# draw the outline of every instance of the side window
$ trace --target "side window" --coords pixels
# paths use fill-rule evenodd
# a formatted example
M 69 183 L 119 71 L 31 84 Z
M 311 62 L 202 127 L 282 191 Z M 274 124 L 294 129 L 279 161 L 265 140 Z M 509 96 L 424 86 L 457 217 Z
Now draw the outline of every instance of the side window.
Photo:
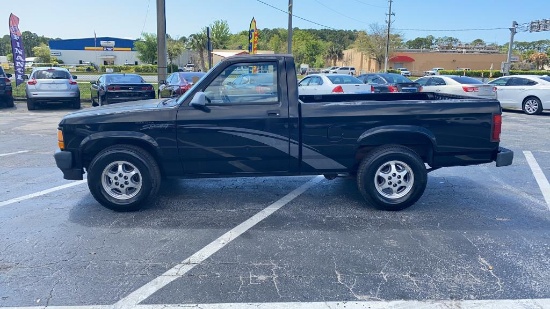
M 208 104 L 243 104 L 241 103 L 256 104 L 275 103 L 279 102 L 277 62 L 273 62 L 241 63 L 235 64 L 228 67 L 217 76 L 204 90 Z
M 322 79 L 319 77 L 312 77 L 311 81 L 310 81 L 309 85 L 315 86 L 319 85 L 322 85 Z
M 507 84 L 507 86 L 530 86 L 538 84 L 534 81 L 529 80 L 529 79 L 517 77 L 512 77 Z
M 303 79 L 299 82 L 299 84 L 297 85 L 302 86 L 308 86 L 308 85 L 312 79 L 312 77 L 307 77 Z
M 427 85 L 430 86 L 437 86 L 446 85 L 445 81 L 443 79 L 436 77 L 432 77 L 428 83 Z
M 497 86 L 505 86 L 509 80 L 509 78 L 500 78 L 502 79 L 495 80 L 489 83 L 490 84 Z
M 429 79 L 430 78 L 419 78 L 421 79 L 416 79 L 418 80 L 414 81 L 422 86 L 426 86 Z

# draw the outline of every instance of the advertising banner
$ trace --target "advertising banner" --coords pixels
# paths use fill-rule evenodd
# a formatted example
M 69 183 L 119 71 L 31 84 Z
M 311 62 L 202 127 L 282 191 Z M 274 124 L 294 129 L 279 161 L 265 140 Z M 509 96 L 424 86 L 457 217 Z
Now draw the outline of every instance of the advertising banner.
M 19 29 L 19 18 L 13 14 L 10 14 L 9 21 L 9 28 L 11 40 L 12 52 L 14 64 L 14 68 L 16 81 L 16 86 L 24 82 L 25 66 L 25 54 L 20 30 Z
M 248 50 L 250 54 L 256 54 L 257 52 L 258 38 L 258 30 L 256 26 L 256 22 L 254 18 L 252 18 L 252 20 L 250 24 L 249 33 L 249 48 Z

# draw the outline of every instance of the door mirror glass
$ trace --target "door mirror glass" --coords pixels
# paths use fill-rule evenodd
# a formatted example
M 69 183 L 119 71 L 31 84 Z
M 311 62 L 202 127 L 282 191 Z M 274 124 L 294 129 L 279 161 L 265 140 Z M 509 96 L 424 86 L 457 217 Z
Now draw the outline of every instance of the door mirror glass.
M 204 92 L 196 92 L 190 103 L 190 106 L 201 108 L 205 106 L 206 104 L 206 96 Z

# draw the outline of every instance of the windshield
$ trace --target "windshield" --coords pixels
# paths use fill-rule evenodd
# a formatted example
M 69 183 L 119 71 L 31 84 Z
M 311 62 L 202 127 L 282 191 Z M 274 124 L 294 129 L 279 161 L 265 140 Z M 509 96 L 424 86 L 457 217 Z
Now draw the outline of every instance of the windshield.
M 545 81 L 550 82 L 550 76 L 540 76 L 541 79 Z
M 35 71 L 34 75 L 34 79 L 71 79 L 71 75 L 66 71 L 61 70 L 49 69 L 47 70 L 39 70 Z
M 106 77 L 106 82 L 109 83 L 144 83 L 144 81 L 140 76 L 136 75 L 111 75 Z
M 409 83 L 413 82 L 409 79 L 399 74 L 388 74 L 384 75 L 381 75 L 387 82 L 392 83 Z

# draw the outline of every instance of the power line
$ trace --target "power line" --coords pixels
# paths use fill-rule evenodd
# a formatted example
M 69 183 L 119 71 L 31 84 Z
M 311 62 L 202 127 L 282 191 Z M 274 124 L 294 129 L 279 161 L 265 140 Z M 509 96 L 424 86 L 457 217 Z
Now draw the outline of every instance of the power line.
M 443 32 L 448 32 L 467 31 L 482 31 L 501 30 L 507 30 L 510 28 L 480 28 L 460 29 L 420 29 L 406 28 L 403 28 L 399 29 L 395 29 L 393 30 L 406 31 L 424 31 Z
M 141 33 L 140 32 L 140 36 L 141 38 L 141 34 L 145 31 L 144 30 L 146 23 L 148 15 L 150 3 L 151 0 L 148 0 L 146 13 L 145 16 L 144 22 Z
M 360 3 L 364 5 L 375 7 L 380 8 L 384 8 L 384 9 L 387 7 L 375 5 L 362 2 L 363 1 L 355 0 L 355 1 Z
M 311 23 L 319 26 L 333 30 L 339 30 L 325 25 L 323 25 L 318 23 L 301 17 L 293 14 L 291 14 L 291 16 Z M 278 8 L 260 0 L 255 0 L 257 1 L 272 8 L 282 12 L 288 15 L 289 13 L 289 12 Z
M 350 17 L 339 12 L 329 7 L 317 0 L 313 0 L 322 6 L 330 10 L 334 13 L 338 14 L 347 18 L 353 20 L 357 21 L 363 24 L 364 24 L 364 22 L 360 20 Z

